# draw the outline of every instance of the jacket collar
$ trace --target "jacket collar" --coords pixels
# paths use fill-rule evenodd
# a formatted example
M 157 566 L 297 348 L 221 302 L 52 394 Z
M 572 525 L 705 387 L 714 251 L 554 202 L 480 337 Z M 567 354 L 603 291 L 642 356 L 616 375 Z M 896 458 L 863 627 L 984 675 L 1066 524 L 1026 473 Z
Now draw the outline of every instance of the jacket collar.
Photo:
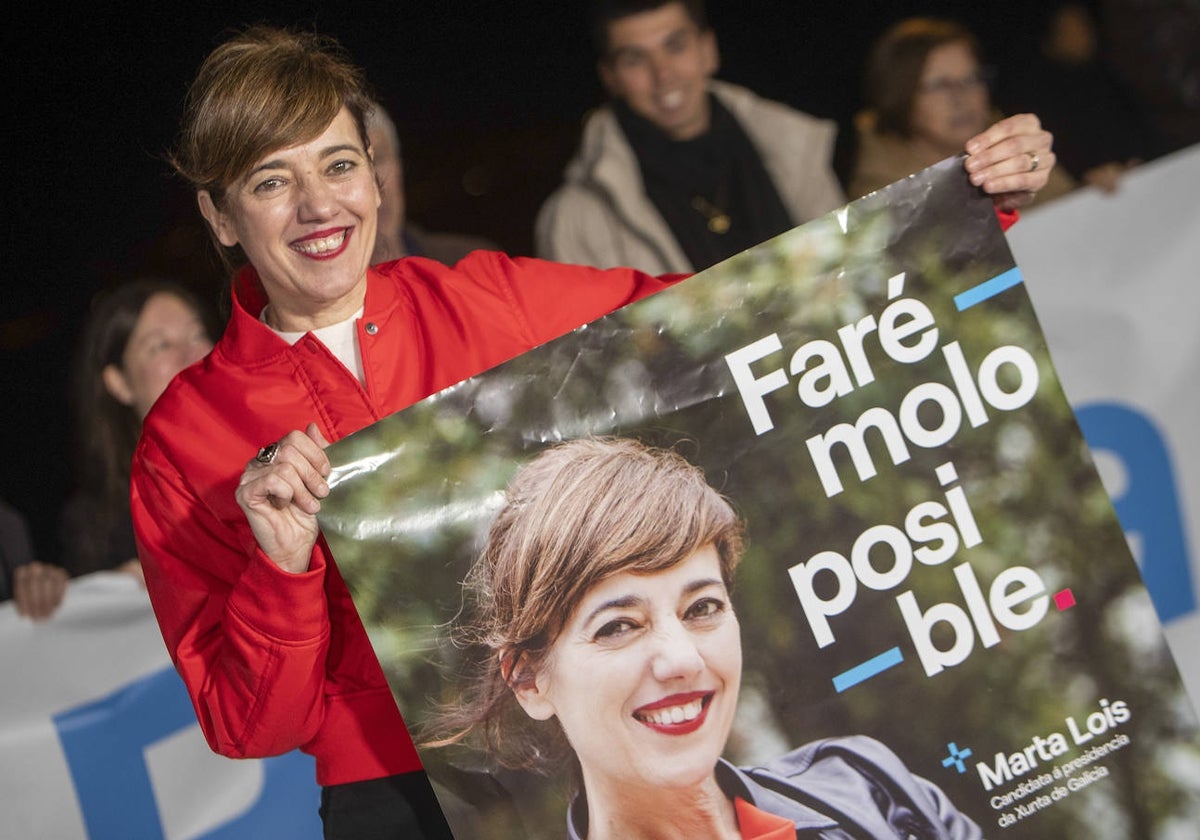
M 792 819 L 798 830 L 836 829 L 838 825 L 836 820 L 791 796 L 769 789 L 754 781 L 749 775 L 724 759 L 719 759 L 715 772 L 719 786 L 731 798 L 739 796 L 760 810 Z
M 694 270 L 665 221 L 646 195 L 636 155 L 611 108 L 606 106 L 593 112 L 586 122 L 578 156 L 567 166 L 566 180 L 597 184 L 629 230 L 636 232 L 648 248 L 658 253 L 665 272 L 690 272 Z
M 231 291 L 231 316 L 217 348 L 235 363 L 250 366 L 270 363 L 289 353 L 292 348 L 259 319 L 268 300 L 256 270 L 250 265 L 246 265 L 238 271 L 233 280 Z M 404 298 L 396 283 L 388 282 L 375 267 L 368 268 L 368 280 L 364 306 L 363 321 L 375 321 L 382 329 L 395 315 Z M 393 274 L 403 273 L 403 260 L 378 266 L 385 272 Z

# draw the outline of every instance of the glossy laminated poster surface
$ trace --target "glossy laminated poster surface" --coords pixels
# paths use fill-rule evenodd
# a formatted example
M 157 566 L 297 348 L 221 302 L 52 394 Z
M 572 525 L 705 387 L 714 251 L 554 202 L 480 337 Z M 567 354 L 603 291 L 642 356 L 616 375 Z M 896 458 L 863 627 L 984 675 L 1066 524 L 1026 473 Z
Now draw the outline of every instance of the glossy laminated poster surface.
M 976 194 L 953 159 L 897 183 L 396 414 L 329 448 L 335 470 L 320 521 L 458 838 L 565 838 L 570 808 L 577 835 L 603 771 L 585 741 L 612 738 L 639 768 L 639 751 L 683 744 L 696 728 L 717 727 L 721 788 L 803 828 L 848 826 L 857 810 L 852 794 L 823 796 L 831 772 L 848 767 L 868 800 L 931 797 L 945 818 L 941 836 L 1031 838 L 1185 838 L 1200 824 L 1200 741 L 1194 716 L 1145 588 L 1058 381 L 1022 281 L 988 199 Z M 495 655 L 461 635 L 483 596 L 463 589 L 513 477 L 548 448 L 580 438 L 630 439 L 683 456 L 744 522 L 744 552 L 728 594 L 742 666 L 716 694 L 679 695 L 676 721 L 626 709 L 656 677 L 651 663 L 606 675 L 606 654 L 578 659 L 596 688 L 585 700 L 597 709 L 588 739 L 572 729 L 573 709 L 539 717 L 536 704 L 514 705 L 488 738 L 447 738 L 447 722 L 471 695 L 470 676 Z M 554 741 L 561 724 L 571 748 L 533 767 L 518 767 L 497 743 Z M 663 771 L 662 803 L 680 787 L 712 780 Z M 714 722 L 718 702 L 733 693 L 738 702 L 727 733 Z M 746 792 L 773 786 L 780 808 Z M 523 670 L 505 661 L 515 687 Z

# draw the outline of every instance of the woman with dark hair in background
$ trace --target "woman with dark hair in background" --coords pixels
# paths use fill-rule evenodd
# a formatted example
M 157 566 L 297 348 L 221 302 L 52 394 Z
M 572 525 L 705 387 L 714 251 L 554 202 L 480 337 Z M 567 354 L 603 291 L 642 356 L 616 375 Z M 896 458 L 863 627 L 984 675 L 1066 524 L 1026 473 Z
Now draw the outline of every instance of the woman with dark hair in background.
M 79 458 L 78 490 L 65 505 L 60 524 L 60 563 L 73 577 L 98 570 L 119 569 L 141 576 L 130 516 L 129 498 L 131 465 L 143 418 L 177 372 L 206 355 L 212 349 L 214 335 L 209 316 L 192 293 L 173 280 L 143 279 L 116 287 L 95 298 L 77 350 L 71 396 Z
M 175 374 L 208 353 L 212 346 L 212 327 L 197 299 L 177 282 L 149 278 L 122 285 L 96 296 L 77 347 L 70 393 L 77 447 L 77 488 L 60 513 L 57 563 L 34 561 L 28 549 L 7 573 L 11 575 L 11 595 L 20 614 L 38 620 L 50 617 L 62 602 L 68 578 L 99 571 L 118 570 L 142 579 L 131 522 L 129 500 L 131 463 L 144 416 Z
M 848 191 L 851 198 L 860 197 L 961 152 L 966 142 L 1000 117 L 991 106 L 988 71 L 981 64 L 981 48 L 973 33 L 955 22 L 931 18 L 909 18 L 890 27 L 875 44 L 869 56 L 865 76 L 866 110 L 856 117 L 858 149 Z M 1076 185 L 1055 166 L 1045 186 L 1037 193 L 1035 202 L 1044 202 L 1068 192 Z M 1030 169 L 1053 167 L 1056 159 L 1052 150 L 1039 154 L 1027 153 Z

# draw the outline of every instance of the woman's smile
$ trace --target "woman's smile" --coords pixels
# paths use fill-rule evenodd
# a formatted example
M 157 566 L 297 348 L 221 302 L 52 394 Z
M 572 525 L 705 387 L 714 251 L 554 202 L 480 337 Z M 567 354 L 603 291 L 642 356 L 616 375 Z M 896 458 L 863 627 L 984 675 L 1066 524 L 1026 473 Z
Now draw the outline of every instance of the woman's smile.
M 698 730 L 706 720 L 708 707 L 715 693 L 710 691 L 672 695 L 654 703 L 648 704 L 634 711 L 635 719 L 655 730 L 669 735 L 685 735 Z
M 341 254 L 348 245 L 353 231 L 353 227 L 345 227 L 330 231 L 319 231 L 294 241 L 290 246 L 293 250 L 307 257 L 315 259 L 331 259 Z

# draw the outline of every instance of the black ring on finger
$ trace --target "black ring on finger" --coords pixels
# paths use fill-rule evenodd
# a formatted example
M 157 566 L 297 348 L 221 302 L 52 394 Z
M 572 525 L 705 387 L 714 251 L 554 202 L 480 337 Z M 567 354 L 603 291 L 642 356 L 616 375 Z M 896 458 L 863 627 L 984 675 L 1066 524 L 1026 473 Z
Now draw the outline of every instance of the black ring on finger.
M 255 460 L 264 465 L 269 465 L 273 463 L 279 451 L 279 442 L 273 442 L 262 447 L 255 456 Z

